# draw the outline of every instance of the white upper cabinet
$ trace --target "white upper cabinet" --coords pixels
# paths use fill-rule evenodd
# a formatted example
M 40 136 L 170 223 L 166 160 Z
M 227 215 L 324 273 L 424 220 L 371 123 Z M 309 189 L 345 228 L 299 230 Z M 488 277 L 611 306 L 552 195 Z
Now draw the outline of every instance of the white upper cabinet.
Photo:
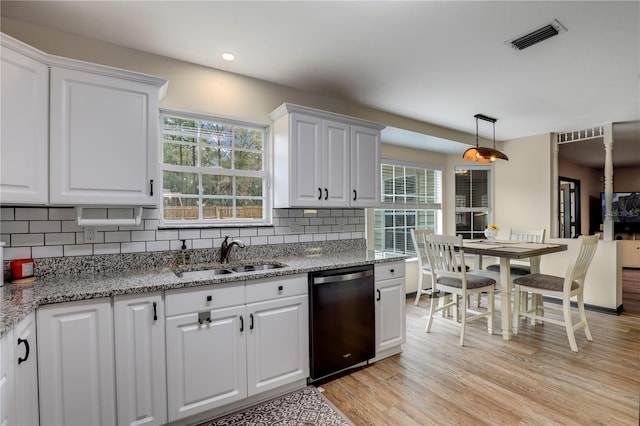
M 0 74 L 2 89 L 0 93 L 1 108 L 0 169 L 0 204 L 22 204 L 84 206 L 156 206 L 158 189 L 153 185 L 157 181 L 159 114 L 158 100 L 165 94 L 167 80 L 160 78 L 80 61 L 48 55 L 2 33 L 1 70 Z
M 381 150 L 380 130 L 368 127 L 351 125 L 351 186 L 352 184 L 351 203 L 351 207 L 367 207 L 379 205 L 381 196 L 380 167 Z
M 269 115 L 274 122 L 274 208 L 299 207 L 376 207 L 380 200 L 380 132 L 383 127 L 377 124 L 345 116 L 290 104 L 284 104 Z
M 155 206 L 157 198 L 154 184 L 156 180 L 159 118 L 158 101 L 158 86 L 140 81 L 133 81 L 122 77 L 54 66 L 51 70 L 51 88 L 50 163 L 51 171 L 50 194 L 51 204 L 62 205 L 94 205 Z
M 30 204 L 45 205 L 48 201 L 48 181 L 49 73 L 47 65 L 43 62 L 44 54 L 2 34 L 0 81 L 1 88 L 0 93 L 0 123 L 0 204 Z

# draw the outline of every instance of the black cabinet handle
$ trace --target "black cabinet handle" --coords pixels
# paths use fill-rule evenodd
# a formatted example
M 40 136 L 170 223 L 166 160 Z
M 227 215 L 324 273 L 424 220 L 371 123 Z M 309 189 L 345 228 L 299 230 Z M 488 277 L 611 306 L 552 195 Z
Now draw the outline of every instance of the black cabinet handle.
M 329 189 L 325 188 L 325 200 L 329 199 L 328 198 L 328 190 Z
M 279 286 L 278 287 L 278 291 L 283 291 L 283 286 L 281 285 Z
M 153 302 L 153 320 L 156 321 L 158 320 L 157 313 L 157 302 Z
M 18 365 L 19 365 L 23 362 L 27 361 L 30 351 L 30 347 L 28 341 L 25 339 L 18 338 L 17 343 L 19 345 L 24 342 L 25 348 L 25 354 L 24 358 L 19 357 L 18 360 Z
M 239 318 L 240 320 L 240 332 L 243 332 L 244 330 L 244 320 L 242 315 L 241 314 Z
M 206 297 L 206 301 L 209 302 L 213 301 L 212 300 L 212 296 L 210 295 L 209 295 Z
M 154 181 L 152 178 L 150 181 L 150 195 L 153 196 L 153 185 Z
M 253 314 L 250 314 L 250 330 L 253 330 L 254 326 L 254 318 Z
M 356 201 L 357 197 L 357 192 L 354 188 L 353 192 L 354 196 L 353 197 L 353 201 Z
M 376 301 L 380 301 L 381 299 L 381 293 L 379 289 L 376 290 L 377 294 L 377 298 Z
M 322 198 L 322 190 L 321 188 L 317 188 L 319 189 L 319 195 L 318 200 L 321 200 Z

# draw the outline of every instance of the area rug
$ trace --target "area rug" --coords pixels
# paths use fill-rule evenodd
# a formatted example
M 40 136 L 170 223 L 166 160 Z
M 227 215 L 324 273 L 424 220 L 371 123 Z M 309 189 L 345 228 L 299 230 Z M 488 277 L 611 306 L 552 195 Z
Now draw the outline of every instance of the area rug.
M 203 423 L 197 426 L 232 426 L 239 425 L 262 426 L 295 426 L 299 425 L 354 426 L 314 385 L 302 389 L 228 415 Z

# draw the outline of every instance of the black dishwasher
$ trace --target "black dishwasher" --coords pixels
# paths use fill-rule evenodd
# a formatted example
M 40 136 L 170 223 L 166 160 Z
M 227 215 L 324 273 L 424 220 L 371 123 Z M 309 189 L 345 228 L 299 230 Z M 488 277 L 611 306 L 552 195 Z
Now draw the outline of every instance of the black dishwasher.
M 373 264 L 318 272 L 309 274 L 310 314 L 310 372 L 311 382 L 324 378 L 373 358 L 375 354 L 375 326 L 374 275 Z

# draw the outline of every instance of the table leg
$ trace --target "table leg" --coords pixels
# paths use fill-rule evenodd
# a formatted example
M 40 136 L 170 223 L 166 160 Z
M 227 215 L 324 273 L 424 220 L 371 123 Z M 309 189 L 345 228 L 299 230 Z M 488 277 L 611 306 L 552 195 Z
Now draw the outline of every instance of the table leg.
M 531 307 L 537 315 L 542 316 L 544 315 L 544 311 L 542 295 L 536 294 L 532 294 L 532 305 Z M 530 265 L 532 274 L 540 273 L 540 256 L 530 258 Z M 536 321 L 535 319 L 531 319 L 530 322 L 531 325 L 542 324 L 541 320 Z
M 510 258 L 500 257 L 500 270 L 501 292 L 501 307 L 502 311 L 501 320 L 503 339 L 510 340 L 512 335 L 513 323 L 512 315 L 511 292 L 512 287 L 510 273 Z

